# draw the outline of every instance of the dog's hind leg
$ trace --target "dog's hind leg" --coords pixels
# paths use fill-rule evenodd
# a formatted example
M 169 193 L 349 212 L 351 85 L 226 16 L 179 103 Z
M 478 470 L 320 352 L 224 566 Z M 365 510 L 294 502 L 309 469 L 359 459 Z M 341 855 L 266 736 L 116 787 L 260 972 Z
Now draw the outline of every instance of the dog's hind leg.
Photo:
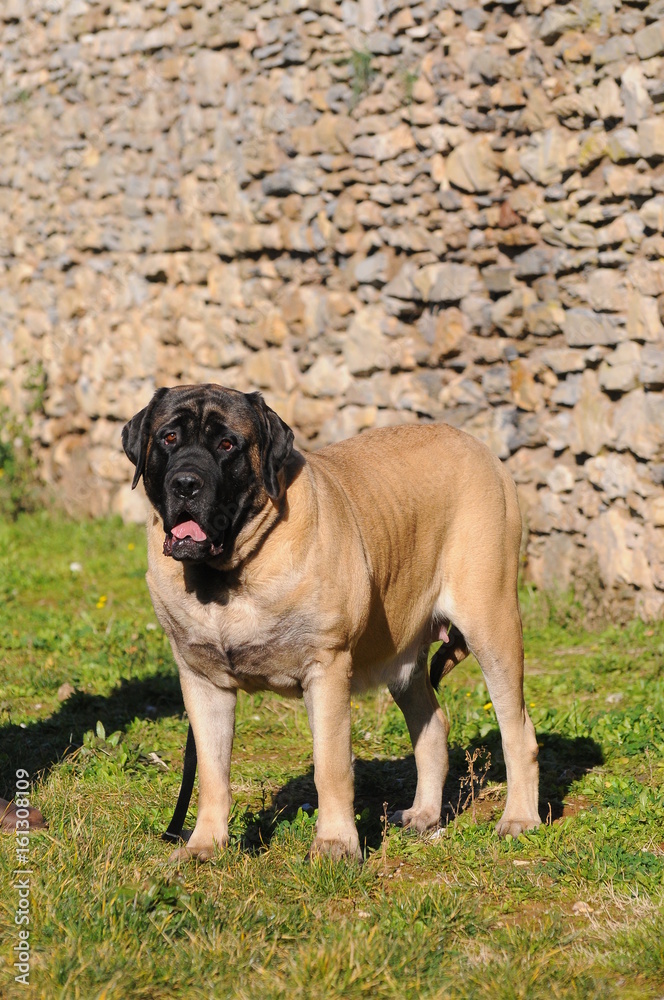
M 525 705 L 523 690 L 523 647 L 521 623 L 516 595 L 500 600 L 498 596 L 488 594 L 481 613 L 472 616 L 467 622 L 457 620 L 472 651 L 479 661 L 499 725 L 507 775 L 507 800 L 504 812 L 496 827 L 499 835 L 517 835 L 540 824 L 538 809 L 538 791 L 539 775 L 537 759 L 538 747 L 534 728 Z
M 515 487 L 502 468 L 491 489 L 470 499 L 459 519 L 445 554 L 445 585 L 437 603 L 436 614 L 448 616 L 459 630 L 480 664 L 499 725 L 507 774 L 507 800 L 504 813 L 497 825 L 499 835 L 515 835 L 539 825 L 538 800 L 538 747 L 533 725 L 526 710 L 523 688 L 524 662 L 522 627 L 518 602 L 517 585 L 521 522 Z
M 422 832 L 439 824 L 441 812 L 443 787 L 448 771 L 447 739 L 450 726 L 440 707 L 430 681 L 427 666 L 428 646 L 419 653 L 415 669 L 406 688 L 395 685 L 389 685 L 390 692 L 405 717 L 414 751 L 417 770 L 417 783 L 415 797 L 411 808 L 395 812 L 391 818 L 392 822 Z

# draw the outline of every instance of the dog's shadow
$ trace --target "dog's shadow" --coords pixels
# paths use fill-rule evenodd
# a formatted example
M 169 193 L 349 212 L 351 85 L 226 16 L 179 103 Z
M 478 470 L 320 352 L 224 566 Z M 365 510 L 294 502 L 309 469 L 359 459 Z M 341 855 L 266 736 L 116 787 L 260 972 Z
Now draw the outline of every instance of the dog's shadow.
M 411 754 L 401 759 L 355 759 L 355 812 L 360 816 L 358 827 L 361 844 L 373 849 L 381 844 L 386 816 L 413 803 L 416 784 L 415 757 Z M 458 745 L 449 746 L 450 770 L 445 784 L 442 821 L 447 822 L 470 808 L 471 801 L 468 757 L 480 750 L 474 765 L 475 776 L 474 790 L 481 803 L 478 807 L 480 819 L 499 814 L 504 806 L 505 789 L 483 790 L 479 779 L 483 777 L 489 782 L 506 782 L 506 773 L 499 730 L 496 728 L 466 748 Z M 584 737 L 569 738 L 551 732 L 539 736 L 540 791 L 540 814 L 543 821 L 552 822 L 562 817 L 565 799 L 574 781 L 604 762 L 600 746 L 592 739 Z M 268 846 L 280 822 L 294 819 L 302 805 L 314 810 L 318 802 L 311 765 L 306 772 L 288 781 L 258 813 L 250 814 L 242 841 L 245 849 L 254 852 Z M 489 759 L 491 764 L 485 774 L 484 765 Z
M 0 725 L 0 796 L 11 799 L 15 793 L 14 776 L 18 768 L 27 769 L 33 782 L 47 774 L 51 767 L 81 745 L 84 733 L 95 728 L 96 722 L 101 721 L 107 733 L 125 730 L 129 724 L 139 717 L 154 720 L 162 717 L 182 715 L 183 707 L 178 677 L 176 672 L 142 679 L 125 679 L 107 696 L 75 692 L 49 717 L 19 725 L 10 721 Z

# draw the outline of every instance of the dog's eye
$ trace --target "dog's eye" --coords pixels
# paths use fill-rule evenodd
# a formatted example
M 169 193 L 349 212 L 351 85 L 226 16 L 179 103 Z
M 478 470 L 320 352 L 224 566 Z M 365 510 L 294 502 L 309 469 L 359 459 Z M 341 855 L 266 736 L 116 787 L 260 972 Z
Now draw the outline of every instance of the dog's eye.
M 170 432 L 165 435 L 163 439 L 165 444 L 170 445 L 174 444 L 177 440 L 177 434 L 174 432 Z
M 220 451 L 228 452 L 233 449 L 234 445 L 233 442 L 228 439 L 223 439 L 220 443 L 218 447 Z

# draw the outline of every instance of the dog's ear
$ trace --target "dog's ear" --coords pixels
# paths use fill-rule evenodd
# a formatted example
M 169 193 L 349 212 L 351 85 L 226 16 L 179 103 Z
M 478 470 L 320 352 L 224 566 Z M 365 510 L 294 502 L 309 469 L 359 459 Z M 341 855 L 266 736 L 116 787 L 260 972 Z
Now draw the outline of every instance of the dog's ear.
M 266 491 L 271 499 L 276 500 L 279 495 L 279 487 L 278 474 L 292 453 L 294 436 L 290 427 L 267 404 L 259 392 L 248 394 L 248 398 L 257 411 L 261 425 L 261 459 L 263 478 Z
M 135 489 L 139 482 L 144 470 L 153 411 L 156 404 L 168 390 L 167 388 L 159 388 L 148 405 L 140 411 L 122 428 L 122 442 L 124 450 L 131 462 L 135 465 L 136 469 L 131 488 Z

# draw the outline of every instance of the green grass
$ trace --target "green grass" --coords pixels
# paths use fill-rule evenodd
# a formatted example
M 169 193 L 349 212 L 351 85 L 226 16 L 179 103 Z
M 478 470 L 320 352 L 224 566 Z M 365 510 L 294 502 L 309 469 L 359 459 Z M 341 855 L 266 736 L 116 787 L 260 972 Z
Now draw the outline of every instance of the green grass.
M 441 685 L 440 699 L 452 721 L 447 831 L 436 839 L 422 839 L 391 828 L 383 838 L 382 810 L 410 804 L 414 782 L 412 754 L 403 720 L 385 691 L 353 701 L 358 822 L 367 857 L 364 866 L 305 860 L 315 820 L 310 738 L 303 706 L 268 694 L 240 697 L 232 774 L 234 793 L 230 848 L 211 864 L 168 865 L 169 846 L 160 841 L 177 796 L 186 728 L 175 667 L 146 595 L 144 531 L 115 522 L 76 524 L 25 514 L 0 533 L 0 794 L 13 795 L 15 768 L 27 768 L 33 780 L 32 799 L 49 820 L 49 831 L 31 837 L 31 986 L 14 984 L 12 948 L 17 941 L 14 837 L 0 838 L 0 996 L 101 1000 L 232 997 L 411 998 L 610 998 L 660 1000 L 664 991 L 664 626 L 635 623 L 596 634 L 582 632 L 572 607 L 552 609 L 538 595 L 524 594 L 527 659 L 526 693 L 540 742 L 542 812 L 552 822 L 517 840 L 498 841 L 492 830 L 504 800 L 505 776 L 496 721 L 476 662 L 466 660 Z M 464 808 L 467 749 L 491 753 L 491 768 L 475 810 Z M 57 690 L 68 682 L 76 691 L 60 703 Z

